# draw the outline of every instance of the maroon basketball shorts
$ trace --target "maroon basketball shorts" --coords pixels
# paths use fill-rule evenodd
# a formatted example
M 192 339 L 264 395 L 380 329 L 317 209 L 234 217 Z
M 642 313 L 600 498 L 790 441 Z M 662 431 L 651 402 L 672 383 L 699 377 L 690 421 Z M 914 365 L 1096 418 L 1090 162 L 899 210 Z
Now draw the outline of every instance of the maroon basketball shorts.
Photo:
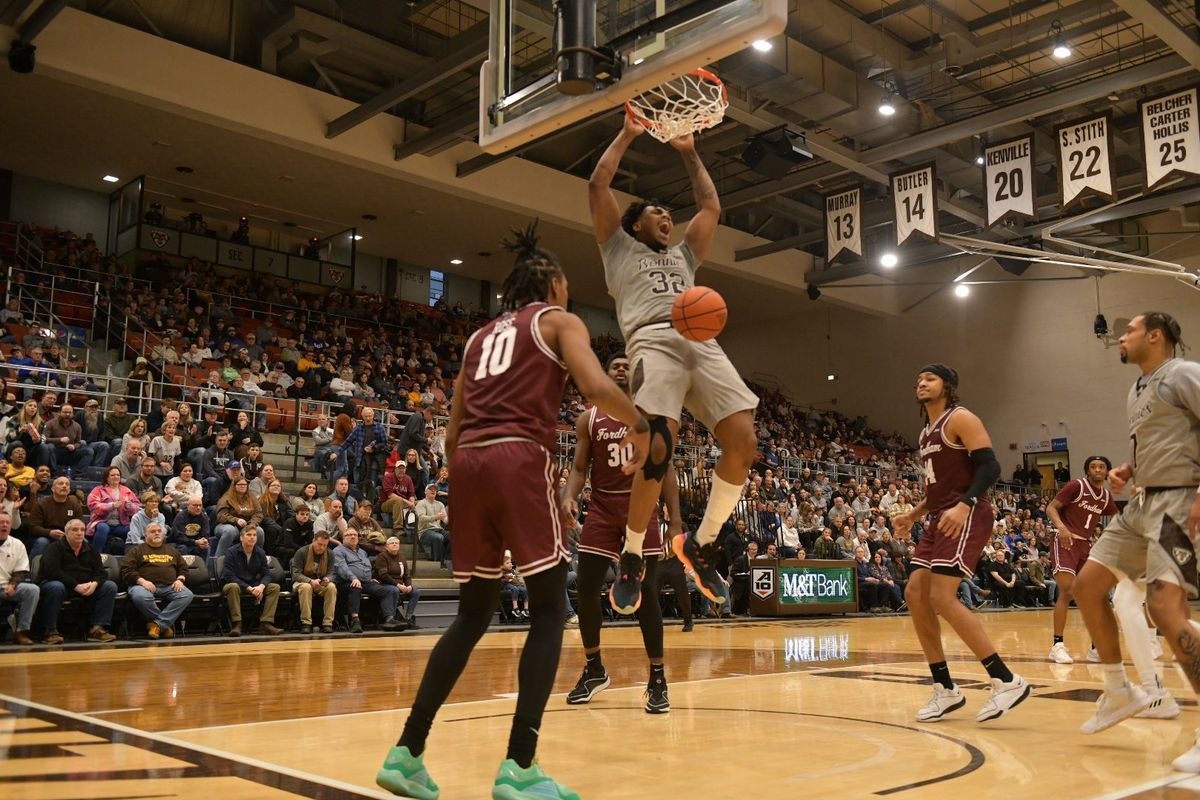
M 1053 540 L 1051 550 L 1054 567 L 1052 571 L 1056 574 L 1062 572 L 1077 575 L 1087 561 L 1091 548 L 1091 541 L 1074 540 L 1070 548 L 1061 548 L 1057 534 Z
M 936 513 L 925 533 L 921 538 L 911 560 L 912 565 L 934 569 L 941 573 L 953 568 L 969 579 L 973 575 L 983 548 L 991 538 L 994 518 L 990 504 L 986 501 L 981 500 L 971 509 L 962 535 L 955 539 L 941 533 L 938 529 L 938 524 L 943 512 Z
M 579 551 L 606 556 L 617 561 L 623 549 L 628 518 L 630 494 L 594 491 L 578 547 Z M 663 551 L 659 518 L 657 507 L 652 514 L 647 529 L 642 552 L 642 556 L 661 556 Z
M 453 578 L 464 583 L 473 577 L 499 579 L 506 549 L 511 552 L 514 563 L 524 577 L 553 568 L 560 562 L 570 560 L 566 522 L 558 500 L 555 462 L 549 451 L 534 442 L 506 440 L 478 446 L 459 446 L 454 453 L 454 476 L 461 493 L 450 514 L 452 545 Z

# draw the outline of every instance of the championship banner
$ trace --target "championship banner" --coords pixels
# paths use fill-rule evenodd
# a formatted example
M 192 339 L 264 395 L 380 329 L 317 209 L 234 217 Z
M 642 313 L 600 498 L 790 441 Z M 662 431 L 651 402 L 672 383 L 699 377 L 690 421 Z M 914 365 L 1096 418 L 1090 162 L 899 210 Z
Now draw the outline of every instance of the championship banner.
M 1036 221 L 1035 191 L 1033 169 L 1033 135 L 1027 135 L 985 147 L 983 154 L 984 162 L 983 169 L 984 185 L 986 196 L 986 227 L 990 228 L 1010 217 L 1017 217 Z
M 1197 120 L 1198 106 L 1198 86 L 1185 90 L 1139 102 L 1144 151 L 1145 190 L 1152 191 L 1163 181 L 1176 174 L 1200 175 L 1200 127 Z
M 825 212 L 827 251 L 826 261 L 831 263 L 844 253 L 854 255 L 861 259 L 863 255 L 861 228 L 861 215 L 862 193 L 861 186 L 825 197 Z
M 1115 177 L 1115 150 L 1113 144 L 1112 118 L 1109 111 L 1055 127 L 1060 185 L 1060 206 L 1064 210 L 1083 198 L 1086 192 L 1090 192 L 1111 202 L 1116 202 Z
M 931 163 L 890 175 L 890 184 L 894 204 L 896 245 L 900 246 L 915 232 L 936 241 L 938 233 L 938 216 L 935 165 Z

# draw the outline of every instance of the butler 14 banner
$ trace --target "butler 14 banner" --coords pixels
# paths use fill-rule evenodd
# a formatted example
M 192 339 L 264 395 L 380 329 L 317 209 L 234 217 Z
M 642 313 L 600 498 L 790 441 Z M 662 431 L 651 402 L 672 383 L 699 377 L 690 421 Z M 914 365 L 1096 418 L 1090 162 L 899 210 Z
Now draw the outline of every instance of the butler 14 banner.
M 1033 135 L 1027 135 L 988 146 L 984 150 L 984 184 L 986 196 L 986 226 L 990 228 L 1009 217 L 1018 217 L 1036 221 L 1035 190 L 1033 179 Z
M 938 231 L 937 222 L 938 217 L 935 166 L 931 163 L 889 176 L 894 205 L 896 245 L 900 246 L 915 232 L 936 241 Z
M 1139 108 L 1143 136 L 1146 190 L 1152 190 L 1169 177 L 1176 174 L 1200 175 L 1200 125 L 1197 117 L 1198 107 L 1197 86 L 1171 94 L 1140 101 Z
M 827 253 L 827 261 L 832 262 L 842 255 L 854 255 L 861 259 L 863 255 L 861 224 L 861 207 L 862 191 L 860 186 L 849 190 L 825 196 L 825 210 Z
M 1058 151 L 1058 170 L 1060 181 L 1060 206 L 1066 209 L 1084 196 L 1088 191 L 1113 203 L 1116 199 L 1113 137 L 1111 115 L 1106 112 L 1064 124 L 1055 128 L 1055 138 Z

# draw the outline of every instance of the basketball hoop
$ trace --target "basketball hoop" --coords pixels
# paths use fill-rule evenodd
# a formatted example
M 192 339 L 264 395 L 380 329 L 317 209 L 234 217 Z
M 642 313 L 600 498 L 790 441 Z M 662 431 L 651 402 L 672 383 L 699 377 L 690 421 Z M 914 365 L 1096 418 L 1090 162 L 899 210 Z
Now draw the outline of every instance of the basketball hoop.
M 728 104 L 727 94 L 724 84 L 715 74 L 703 69 L 696 69 L 640 94 L 626 102 L 626 112 L 646 128 L 650 135 L 664 143 L 679 137 L 713 127 L 723 120 Z

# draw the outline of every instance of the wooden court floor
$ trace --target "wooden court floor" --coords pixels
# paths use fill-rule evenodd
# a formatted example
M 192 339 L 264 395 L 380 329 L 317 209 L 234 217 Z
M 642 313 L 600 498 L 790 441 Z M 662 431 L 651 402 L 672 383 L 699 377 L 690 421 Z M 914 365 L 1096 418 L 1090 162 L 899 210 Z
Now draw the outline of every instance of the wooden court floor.
M 1191 745 L 1200 718 L 1195 701 L 1173 664 L 1160 661 L 1160 672 L 1185 709 L 1176 721 L 1134 720 L 1089 738 L 1077 733 L 1102 685 L 1099 669 L 1085 662 L 1063 667 L 1045 662 L 1051 632 L 1048 610 L 982 615 L 1003 656 L 1035 685 L 1035 696 L 1000 721 L 978 726 L 973 715 L 985 698 L 985 672 L 954 639 L 948 645 L 952 671 L 967 693 L 968 708 L 940 724 L 920 725 L 912 716 L 930 693 L 928 674 L 907 617 L 741 622 L 698 625 L 692 634 L 670 626 L 665 644 L 672 713 L 650 717 L 641 710 L 647 668 L 636 627 L 605 629 L 605 657 L 614 685 L 586 707 L 568 707 L 563 700 L 583 663 L 577 631 L 567 630 L 563 660 L 542 730 L 539 758 L 549 772 L 587 798 L 664 798 L 714 795 L 759 798 L 1113 797 L 1178 798 L 1200 796 L 1200 778 L 1171 772 L 1170 760 Z M 373 787 L 373 773 L 402 726 L 435 635 L 410 635 L 375 638 L 271 641 L 0 654 L 0 796 L 8 800 L 73 800 L 77 798 L 345 798 L 386 796 Z M 515 672 L 523 632 L 488 633 L 430 737 L 427 762 L 446 799 L 486 797 L 505 745 L 515 689 Z M 1072 612 L 1067 644 L 1081 656 L 1088 640 L 1076 612 Z

